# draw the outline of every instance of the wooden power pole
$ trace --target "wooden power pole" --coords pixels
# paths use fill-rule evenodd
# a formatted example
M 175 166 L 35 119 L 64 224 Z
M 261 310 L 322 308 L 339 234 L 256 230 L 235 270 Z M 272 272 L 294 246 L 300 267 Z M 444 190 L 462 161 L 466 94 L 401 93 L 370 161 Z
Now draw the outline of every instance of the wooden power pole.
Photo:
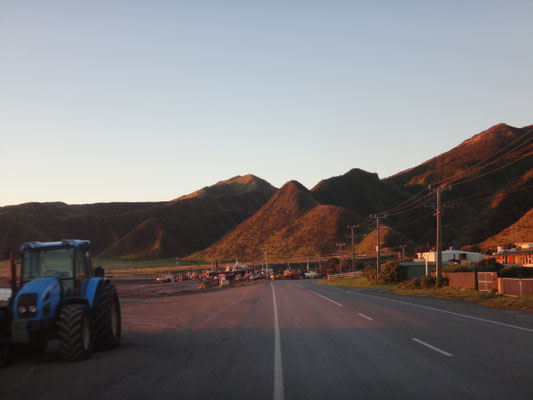
M 381 248 L 380 241 L 380 220 L 386 218 L 386 214 L 381 215 L 375 214 L 371 214 L 370 217 L 376 219 L 377 244 L 377 249 L 376 270 L 376 283 L 378 278 L 380 270 L 380 252 Z
M 345 247 L 345 243 L 336 243 L 337 247 L 339 247 L 340 251 L 340 273 L 342 273 L 342 267 L 343 255 L 343 251 L 342 249 L 344 245 Z
M 444 190 L 450 190 L 452 186 L 444 185 L 429 185 L 429 190 L 434 189 L 436 194 L 436 211 L 435 215 L 437 219 L 436 224 L 436 251 L 437 255 L 436 260 L 436 268 L 435 272 L 437 277 L 442 277 L 442 230 L 441 217 L 442 213 L 441 192 Z
M 355 225 L 351 225 L 347 227 L 351 230 L 352 254 L 352 272 L 355 271 L 355 257 L 354 238 L 354 228 L 357 226 Z

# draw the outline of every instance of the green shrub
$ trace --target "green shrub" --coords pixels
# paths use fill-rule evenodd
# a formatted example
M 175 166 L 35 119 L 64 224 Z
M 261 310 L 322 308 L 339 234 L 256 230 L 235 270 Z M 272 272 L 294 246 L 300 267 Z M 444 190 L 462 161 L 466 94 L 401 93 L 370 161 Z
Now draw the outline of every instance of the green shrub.
M 383 282 L 388 282 L 405 281 L 408 276 L 408 270 L 407 266 L 402 265 L 389 261 L 388 261 L 382 265 L 378 279 Z
M 475 271 L 480 272 L 496 272 L 502 269 L 503 265 L 497 262 L 493 259 L 485 259 L 475 263 L 470 263 L 459 265 L 449 265 L 443 267 L 443 272 L 471 272 Z
M 498 272 L 498 276 L 504 278 L 533 278 L 533 268 L 527 267 L 505 267 Z
M 420 279 L 420 284 L 421 288 L 430 288 L 435 287 L 436 282 L 435 278 L 434 278 L 430 276 L 422 276 Z

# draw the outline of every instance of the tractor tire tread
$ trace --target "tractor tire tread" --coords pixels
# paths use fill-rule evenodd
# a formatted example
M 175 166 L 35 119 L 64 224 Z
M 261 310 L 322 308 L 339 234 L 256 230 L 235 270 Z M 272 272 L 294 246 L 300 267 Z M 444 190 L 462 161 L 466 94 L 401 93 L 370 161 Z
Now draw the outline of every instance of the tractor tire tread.
M 104 283 L 100 288 L 94 301 L 93 310 L 95 341 L 95 350 L 100 350 L 100 351 L 113 349 L 119 347 L 121 336 L 121 325 L 120 306 L 116 289 L 112 284 Z M 113 302 L 116 302 L 118 323 L 117 334 L 113 334 L 112 320 L 111 315 L 111 307 L 113 306 Z
M 58 334 L 60 342 L 60 354 L 63 359 L 71 361 L 78 361 L 86 359 L 89 357 L 92 350 L 92 345 L 88 352 L 85 348 L 84 349 L 82 335 L 83 325 L 82 323 L 83 317 L 89 314 L 88 306 L 84 304 L 70 304 L 63 307 L 57 320 Z

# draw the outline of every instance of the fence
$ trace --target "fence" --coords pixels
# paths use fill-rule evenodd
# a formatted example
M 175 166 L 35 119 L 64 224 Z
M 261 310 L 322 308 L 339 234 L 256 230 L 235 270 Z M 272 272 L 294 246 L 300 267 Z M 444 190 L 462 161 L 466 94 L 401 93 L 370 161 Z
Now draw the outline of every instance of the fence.
M 496 272 L 477 272 L 478 284 L 478 291 L 490 292 L 493 290 L 498 290 L 498 278 Z
M 328 280 L 332 280 L 347 279 L 352 278 L 359 277 L 363 276 L 363 271 L 359 270 L 360 271 L 357 271 L 346 273 L 333 274 L 333 275 L 328 274 L 327 277 Z
M 461 288 L 476 289 L 479 291 L 490 292 L 494 290 L 501 294 L 512 296 L 533 296 L 533 279 L 503 278 L 498 278 L 496 272 L 457 272 L 453 273 L 443 273 L 443 275 L 449 279 L 449 286 L 453 288 Z
M 456 288 L 461 288 L 476 289 L 476 277 L 474 272 L 458 272 L 454 273 L 443 273 L 443 276 L 449 278 L 449 287 Z
M 499 293 L 500 293 L 512 296 L 533 296 L 533 279 L 502 278 L 499 278 L 500 282 L 501 282 L 498 288 Z

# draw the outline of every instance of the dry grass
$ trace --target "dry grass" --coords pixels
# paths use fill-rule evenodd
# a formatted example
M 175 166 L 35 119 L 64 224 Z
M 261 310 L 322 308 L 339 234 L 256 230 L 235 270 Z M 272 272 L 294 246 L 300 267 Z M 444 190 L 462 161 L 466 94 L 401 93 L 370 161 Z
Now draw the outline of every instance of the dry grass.
M 486 306 L 498 308 L 528 310 L 533 310 L 533 297 L 524 296 L 522 297 L 513 297 L 483 292 L 478 292 L 471 289 L 449 288 L 450 287 L 417 289 L 405 288 L 398 288 L 398 283 L 380 283 L 376 284 L 367 280 L 365 276 L 357 278 L 333 281 L 319 280 L 319 283 L 337 287 L 360 288 L 378 288 L 385 289 L 390 293 L 401 295 L 429 297 L 451 300 L 461 300 L 473 302 Z

